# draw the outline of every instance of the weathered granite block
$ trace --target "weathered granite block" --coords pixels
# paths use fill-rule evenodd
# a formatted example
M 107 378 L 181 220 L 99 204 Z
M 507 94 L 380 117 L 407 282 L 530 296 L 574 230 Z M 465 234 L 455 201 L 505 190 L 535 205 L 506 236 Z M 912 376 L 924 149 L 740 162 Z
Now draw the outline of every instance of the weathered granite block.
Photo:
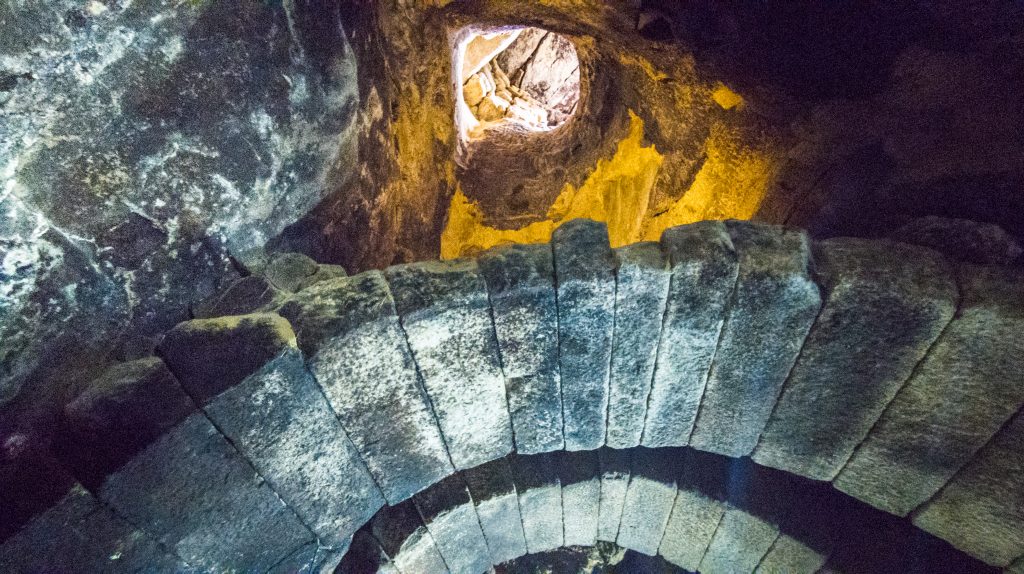
M 499 348 L 506 381 L 508 405 L 514 431 L 516 449 L 519 454 L 533 454 L 563 449 L 561 389 L 558 362 L 558 322 L 552 250 L 549 245 L 515 245 L 491 250 L 480 256 L 478 263 L 488 287 Z
M 1024 574 L 1024 556 L 1023 556 L 1014 563 L 1014 564 L 1004 570 L 1005 574 Z
M 1024 295 L 1024 275 L 1020 271 L 989 267 L 963 266 L 959 272 L 962 300 L 956 316 L 938 339 L 908 382 L 895 397 L 834 483 L 837 488 L 892 514 L 905 515 L 932 496 L 973 456 L 1024 403 Z
M 319 283 L 299 293 L 279 310 L 296 326 L 300 345 L 309 358 L 309 366 L 344 428 L 389 503 L 399 502 L 454 472 L 446 449 L 428 400 L 421 386 L 413 360 L 398 320 L 388 286 L 380 272 L 372 271 L 358 275 Z
M 527 547 L 530 553 L 539 553 L 561 547 L 563 543 L 563 516 L 560 484 L 557 474 L 557 465 L 553 454 L 546 453 L 537 455 L 519 456 L 511 466 L 513 480 L 517 490 Z
M 657 553 L 664 557 L 667 561 L 688 571 L 696 572 L 721 520 L 726 508 L 725 504 L 698 491 L 687 488 L 680 488 L 674 501 L 671 514 Z
M 558 453 L 559 473 L 562 494 L 564 541 L 564 546 L 592 546 L 596 543 L 599 520 L 599 510 L 601 486 L 598 455 L 596 451 L 565 452 Z
M 916 526 L 950 542 L 953 546 L 994 566 L 1006 566 L 1024 554 L 1024 412 L 1017 414 L 935 497 L 918 511 L 913 521 Z
M 506 455 L 514 448 L 504 382 L 486 286 L 474 260 L 425 262 L 391 267 L 385 271 L 404 330 L 453 462 L 457 469 L 471 468 Z
M 204 409 L 213 422 L 253 465 L 281 497 L 327 546 L 339 548 L 385 503 L 383 497 L 338 421 L 319 387 L 306 369 L 301 351 L 287 350 L 241 383 L 210 401 Z
M 461 475 L 455 474 L 426 490 L 414 496 L 413 500 L 447 567 L 452 574 L 479 574 L 491 568 L 490 552 L 468 489 Z
M 779 535 L 779 527 L 737 508 L 728 508 L 725 512 L 702 560 L 699 569 L 702 574 L 733 574 L 739 572 L 753 572 Z
M 630 477 L 632 450 L 616 450 L 605 447 L 598 451 L 601 476 L 601 486 L 599 510 L 598 540 L 613 542 L 617 539 L 627 489 Z
M 559 357 L 563 407 L 565 450 L 595 450 L 604 445 L 609 395 L 609 374 L 614 321 L 616 259 L 609 245 L 607 225 L 582 218 L 565 223 L 552 234 L 551 244 L 554 255 L 557 285 Z
M 97 487 L 104 477 L 195 410 L 196 406 L 161 360 L 154 356 L 115 365 L 91 382 L 78 396 L 64 407 L 64 416 L 68 445 L 68 459 L 76 474 L 87 486 Z
M 755 574 L 815 574 L 824 566 L 828 556 L 791 536 L 784 534 L 780 534 L 755 570 Z
M 370 526 L 368 525 L 356 532 L 351 543 L 349 551 L 344 555 L 334 574 L 374 574 L 378 573 L 397 574 L 397 569 L 382 549 L 379 542 L 370 533 Z
M 370 530 L 374 537 L 380 544 L 381 548 L 400 574 L 420 574 L 447 573 L 448 569 L 430 534 L 411 499 L 394 506 L 387 506 L 377 513 L 370 523 Z
M 298 549 L 285 559 L 268 570 L 268 574 L 333 574 L 337 568 L 342 557 L 348 549 L 348 540 L 342 548 L 337 549 L 330 547 L 326 547 L 315 541 Z
M 684 462 L 682 452 L 677 449 L 651 449 L 638 447 L 633 455 L 630 481 L 627 489 L 617 541 L 618 545 L 652 556 L 656 555 L 672 510 L 677 491 L 676 484 Z
M 256 275 L 252 275 L 234 281 L 227 287 L 201 303 L 193 307 L 192 312 L 196 319 L 214 318 L 223 316 L 244 315 L 269 310 L 282 303 L 286 296 L 284 292 L 272 285 L 266 278 Z
M 492 565 L 498 565 L 528 553 L 517 494 L 509 465 L 509 459 L 502 458 L 472 469 L 461 472 L 473 499 L 490 554 Z
M 158 541 L 192 566 L 202 570 L 236 569 L 240 570 L 269 569 L 314 540 L 314 536 L 284 504 L 257 473 L 213 426 L 202 412 L 191 415 L 106 479 L 99 493 L 100 498 L 127 520 L 157 537 Z
M 730 221 L 726 225 L 739 260 L 738 276 L 707 382 L 690 443 L 696 449 L 736 457 L 746 456 L 754 449 L 775 402 L 820 308 L 821 297 L 817 286 L 810 277 L 810 252 L 808 238 L 803 232 L 757 223 Z
M 269 283 L 278 289 L 291 293 L 299 291 L 303 282 L 316 273 L 318 269 L 318 263 L 304 254 L 287 252 L 275 254 L 263 271 L 263 275 Z
M 619 266 L 616 279 L 615 316 L 616 327 L 612 347 L 607 438 L 607 446 L 614 448 L 630 448 L 640 445 L 664 316 L 671 273 L 660 245 L 654 242 L 633 244 L 616 250 Z
M 826 296 L 824 306 L 809 334 L 752 458 L 758 463 L 819 480 L 832 480 L 950 320 L 956 308 L 958 294 L 951 269 L 943 258 L 932 250 L 884 241 L 842 238 L 823 241 L 815 247 L 816 268 Z
M 288 321 L 278 315 L 269 313 L 192 320 L 181 323 L 166 333 L 157 350 L 184 388 L 197 402 L 201 403 L 240 382 L 282 351 L 296 346 L 295 334 Z
M 76 485 L 54 506 L 34 517 L 19 531 L 0 545 L 0 572 L 7 574 L 22 574 L 88 572 L 185 571 L 185 565 L 159 548 L 155 541 L 137 530 L 100 503 L 80 485 Z
M 664 322 L 641 444 L 648 447 L 685 446 L 688 442 L 698 410 L 724 319 L 726 305 L 733 290 L 737 274 L 737 261 L 731 240 L 723 223 L 719 221 L 705 221 L 666 230 L 660 242 L 669 259 L 672 273 Z

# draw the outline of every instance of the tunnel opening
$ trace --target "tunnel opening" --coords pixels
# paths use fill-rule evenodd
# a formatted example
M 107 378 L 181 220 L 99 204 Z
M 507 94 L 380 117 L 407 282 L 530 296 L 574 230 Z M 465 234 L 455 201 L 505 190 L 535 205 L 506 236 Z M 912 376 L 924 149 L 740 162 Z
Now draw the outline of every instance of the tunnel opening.
M 512 130 L 520 133 L 547 132 L 565 124 L 576 112 L 580 99 L 580 65 L 573 42 L 561 35 L 541 28 L 516 26 L 496 28 L 468 28 L 459 34 L 454 48 L 453 69 L 457 106 L 456 121 L 462 141 L 484 138 L 491 134 Z

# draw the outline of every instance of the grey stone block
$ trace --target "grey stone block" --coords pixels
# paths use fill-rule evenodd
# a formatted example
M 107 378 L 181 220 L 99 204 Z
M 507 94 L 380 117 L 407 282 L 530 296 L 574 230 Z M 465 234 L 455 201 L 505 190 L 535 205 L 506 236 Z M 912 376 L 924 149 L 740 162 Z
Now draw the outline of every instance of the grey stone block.
M 660 242 L 668 257 L 672 271 L 664 324 L 659 347 L 644 431 L 641 444 L 648 447 L 685 446 L 688 442 L 698 410 L 725 316 L 725 308 L 736 281 L 737 263 L 731 240 L 723 223 L 718 221 L 704 221 L 699 223 L 667 229 Z
M 328 547 L 340 548 L 384 503 L 383 497 L 312 376 L 307 371 L 300 351 L 289 349 L 238 385 L 224 392 L 206 405 L 205 410 L 213 422 L 253 465 L 281 497 Z
M 397 505 L 384 507 L 370 522 L 370 531 L 399 574 L 422 574 L 447 573 L 448 569 L 429 532 L 411 500 L 407 500 Z
M 758 517 L 736 508 L 727 508 L 702 560 L 699 569 L 702 574 L 733 574 L 739 572 L 753 572 L 779 535 L 779 530 L 777 526 Z
M 1024 555 L 1014 563 L 1014 564 L 1004 570 L 1004 573 L 1009 574 L 1024 574 Z
M 414 496 L 413 500 L 447 567 L 454 574 L 479 574 L 491 568 L 490 553 L 469 491 L 461 475 L 455 474 L 426 490 Z
M 299 293 L 279 311 L 296 326 L 300 345 L 310 358 L 309 366 L 344 428 L 388 502 L 394 504 L 453 473 L 453 468 L 428 400 L 421 386 L 412 356 L 400 327 L 388 286 L 381 273 L 373 271 L 350 277 L 319 283 Z
M 821 297 L 817 286 L 810 277 L 810 251 L 808 239 L 804 233 L 780 227 L 755 223 L 731 221 L 726 224 L 739 261 L 738 276 L 690 442 L 695 449 L 736 457 L 747 456 L 755 447 L 784 382 L 792 367 L 820 308 Z
M 606 447 L 598 450 L 601 479 L 601 488 L 599 510 L 598 540 L 616 542 L 630 476 L 632 450 L 616 450 Z
M 322 546 L 319 542 L 314 541 L 298 549 L 285 559 L 267 570 L 268 574 L 332 574 L 336 569 L 342 557 L 347 549 L 348 543 L 344 544 L 346 548 L 340 549 Z
M 614 321 L 616 260 L 609 245 L 607 225 L 590 220 L 580 219 L 565 223 L 552 234 L 551 245 L 554 253 L 558 303 L 559 360 L 563 406 L 565 449 L 571 451 L 596 449 L 604 445 L 609 395 L 609 374 Z
M 617 545 L 651 556 L 656 555 L 672 510 L 677 491 L 677 482 L 684 460 L 682 451 L 675 449 L 650 449 L 638 447 L 633 454 L 630 480 L 626 494 L 617 541 Z
M 564 546 L 592 546 L 596 543 L 599 520 L 599 510 L 601 486 L 598 456 L 596 451 L 563 452 L 558 453 L 559 474 L 562 496 L 564 539 Z
M 755 574 L 815 574 L 824 566 L 828 556 L 821 552 L 788 535 L 783 533 L 776 540 L 755 570 Z
M 838 489 L 890 513 L 903 516 L 935 494 L 998 430 L 1024 403 L 1024 296 L 1024 275 L 1020 271 L 989 267 L 964 266 L 959 272 L 962 300 L 956 316 L 930 350 L 911 378 L 896 396 L 834 483 Z
M 640 445 L 664 316 L 671 274 L 665 257 L 658 243 L 639 243 L 617 249 L 616 253 L 619 263 L 616 280 L 615 329 L 612 348 L 607 438 L 607 446 L 614 448 L 630 448 Z
M 1006 566 L 1024 554 L 1024 413 L 1018 413 L 934 498 L 919 510 L 913 520 L 915 525 L 949 542 L 955 547 L 994 566 Z
M 513 449 L 513 442 L 504 382 L 486 286 L 474 260 L 425 262 L 391 267 L 385 271 L 405 333 L 454 465 L 457 469 L 471 468 L 506 455 Z
M 295 292 L 300 290 L 302 284 L 317 272 L 318 268 L 317 262 L 302 253 L 279 253 L 274 255 L 263 271 L 266 280 L 278 289 L 288 292 Z
M 557 474 L 557 466 L 553 454 L 547 453 L 518 457 L 511 466 L 512 474 L 518 495 L 526 542 L 529 553 L 535 554 L 561 547 L 563 543 L 563 515 L 560 483 Z
M 282 303 L 286 296 L 284 292 L 275 287 L 264 277 L 255 275 L 242 278 L 232 282 L 229 286 L 193 308 L 193 316 L 198 319 L 204 319 L 224 316 L 243 315 L 269 310 Z
M 493 565 L 501 564 L 528 553 L 518 498 L 507 457 L 462 472 L 474 502 L 482 530 L 486 539 Z
M 955 311 L 958 293 L 950 266 L 932 250 L 884 241 L 842 238 L 820 242 L 815 249 L 816 266 L 827 298 L 786 384 L 752 458 L 760 464 L 819 480 L 833 479 L 931 346 Z
M 563 449 L 561 389 L 558 362 L 558 320 L 552 250 L 549 245 L 514 245 L 489 251 L 480 256 L 478 263 L 488 287 L 499 348 L 506 381 L 508 404 L 513 427 L 517 453 L 532 454 Z
M 277 564 L 314 540 L 314 536 L 284 504 L 256 472 L 217 431 L 202 412 L 191 415 L 106 479 L 98 495 L 127 520 L 157 537 L 158 541 L 192 566 L 203 570 L 240 569 L 266 569 Z
M 726 510 L 725 504 L 698 491 L 687 488 L 679 488 L 658 552 L 663 557 L 669 562 L 686 570 L 696 572 Z
M 370 532 L 369 524 L 355 533 L 348 552 L 344 554 L 334 574 L 373 574 L 382 573 L 395 574 L 397 569 L 383 550 L 378 542 Z
M 81 486 L 75 484 L 67 494 L 52 507 L 34 517 L 18 532 L 0 544 L 0 571 L 9 574 L 21 574 L 91 572 L 102 573 L 152 571 L 179 572 L 187 570 L 184 564 L 158 547 L 155 541 L 137 530 L 100 503 Z

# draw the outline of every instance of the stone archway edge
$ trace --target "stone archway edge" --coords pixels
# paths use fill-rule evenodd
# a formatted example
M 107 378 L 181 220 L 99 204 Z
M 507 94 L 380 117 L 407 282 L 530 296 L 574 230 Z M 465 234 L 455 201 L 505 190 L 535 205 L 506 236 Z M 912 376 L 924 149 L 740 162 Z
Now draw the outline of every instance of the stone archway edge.
M 928 249 L 883 240 L 839 239 L 811 242 L 802 232 L 754 223 L 708 221 L 667 230 L 660 242 L 610 249 L 604 224 L 576 219 L 557 230 L 550 245 L 509 246 L 472 260 L 410 264 L 314 284 L 267 313 L 184 322 L 167 334 L 159 350 L 170 371 L 199 410 L 182 409 L 182 397 L 159 396 L 159 405 L 178 405 L 164 413 L 162 436 L 129 452 L 111 454 L 92 494 L 79 487 L 5 543 L 0 560 L 10 571 L 33 570 L 31 561 L 73 556 L 100 561 L 115 546 L 121 556 L 99 570 L 130 564 L 132 552 L 158 552 L 149 535 L 174 559 L 199 569 L 307 564 L 344 551 L 351 535 L 385 503 L 397 504 L 446 477 L 517 451 L 522 454 L 632 447 L 687 446 L 732 457 L 751 456 L 756 463 L 822 481 L 896 516 L 911 515 L 916 525 L 991 565 L 1007 566 L 1024 553 L 1024 522 L 1015 510 L 1024 496 L 1024 421 L 1018 413 L 1024 398 L 1024 284 L 1019 270 L 952 263 Z M 25 550 L 54 528 L 84 548 L 37 554 Z M 118 443 L 127 423 L 98 432 L 92 422 L 86 441 Z M 88 420 L 88 401 L 69 417 L 72 429 Z M 150 361 L 146 369 L 167 371 L 160 361 Z M 117 525 L 95 530 L 98 519 Z

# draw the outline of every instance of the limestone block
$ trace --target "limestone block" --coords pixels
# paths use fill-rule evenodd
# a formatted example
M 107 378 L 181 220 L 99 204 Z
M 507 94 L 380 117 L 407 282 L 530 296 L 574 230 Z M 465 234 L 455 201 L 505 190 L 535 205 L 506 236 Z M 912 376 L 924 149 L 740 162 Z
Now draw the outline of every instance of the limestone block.
M 668 257 L 672 272 L 665 316 L 641 445 L 650 447 L 685 446 L 691 433 L 724 320 L 726 304 L 733 290 L 737 274 L 737 263 L 733 246 L 724 224 L 718 221 L 705 221 L 666 230 L 660 241 Z
M 69 461 L 78 477 L 89 486 L 98 486 L 104 477 L 129 459 L 136 453 L 195 410 L 195 405 L 160 359 L 149 357 L 115 365 L 94 380 L 64 408 L 64 417 L 67 433 Z
M 702 560 L 699 569 L 702 574 L 732 574 L 738 572 L 753 572 L 779 535 L 778 527 L 758 517 L 736 508 L 727 508 Z
M 462 472 L 473 500 L 488 547 L 492 564 L 497 565 L 528 554 L 516 489 L 512 479 L 512 472 L 509 466 L 509 459 L 503 458 Z
M 300 344 L 309 359 L 309 366 L 344 428 L 388 502 L 393 505 L 454 472 L 439 429 L 418 377 L 417 371 L 397 317 L 393 299 L 381 273 L 372 271 L 355 276 L 319 283 L 299 293 L 279 311 L 296 326 Z
M 285 559 L 314 540 L 314 536 L 282 502 L 267 484 L 214 427 L 202 412 L 191 415 L 106 479 L 99 492 L 100 498 L 128 521 L 156 537 L 160 543 L 192 566 L 202 570 L 249 569 L 267 569 Z
M 819 480 L 832 480 L 947 324 L 955 311 L 958 294 L 952 271 L 944 259 L 932 250 L 884 241 L 842 238 L 820 242 L 815 248 L 816 267 L 826 298 L 823 308 L 811 330 L 752 458 L 758 463 Z
M 397 570 L 391 560 L 384 552 L 379 543 L 370 533 L 370 528 L 368 526 L 359 530 L 354 536 L 349 550 L 342 558 L 334 574 L 356 574 L 379 573 L 395 574 Z
M 827 555 L 786 534 L 780 534 L 755 570 L 755 574 L 815 574 L 824 566 L 827 559 Z
M 557 454 L 559 466 L 559 480 L 561 484 L 565 546 L 592 546 L 596 543 L 599 520 L 599 509 L 601 486 L 598 456 L 597 451 L 563 452 Z
M 524 532 L 529 553 L 534 554 L 558 548 L 563 545 L 563 518 L 561 489 L 557 473 L 557 466 L 553 454 L 546 453 L 535 455 L 518 457 L 511 466 L 513 480 L 518 494 Z
M 557 312 L 552 251 L 548 245 L 516 245 L 490 250 L 479 257 L 478 262 L 489 291 L 498 343 L 506 380 L 507 396 L 518 454 L 533 454 L 562 449 L 562 403 L 558 363 Z
M 414 496 L 413 500 L 433 540 L 447 567 L 452 574 L 479 574 L 490 569 L 491 565 L 489 549 L 469 491 L 461 475 L 455 474 L 426 490 Z
M 497 121 L 503 119 L 507 113 L 510 106 L 510 102 L 494 94 L 488 94 L 481 100 L 476 109 L 476 116 L 479 121 Z
M 565 223 L 553 233 L 551 241 L 555 262 L 558 304 L 559 359 L 563 405 L 565 450 L 591 450 L 604 446 L 608 403 L 608 386 L 614 318 L 616 260 L 609 244 L 607 226 L 603 223 L 581 219 Z
M 783 384 L 793 365 L 820 307 L 821 297 L 817 286 L 809 275 L 810 248 L 807 237 L 803 232 L 757 223 L 730 221 L 726 225 L 738 258 L 738 276 L 690 442 L 695 449 L 736 457 L 747 456 L 754 449 Z
M 453 463 L 457 469 L 471 468 L 506 455 L 514 448 L 504 382 L 486 285 L 474 260 L 425 262 L 391 267 L 385 271 L 402 325 Z
M 617 545 L 651 556 L 656 555 L 672 510 L 677 491 L 677 480 L 682 469 L 683 455 L 679 449 L 651 449 L 639 447 L 633 455 L 630 481 L 627 489 L 617 541 Z
M 184 571 L 186 566 L 159 548 L 154 540 L 135 529 L 100 503 L 83 486 L 75 485 L 55 505 L 31 519 L 21 530 L 0 544 L 0 572 L 7 574 L 94 572 Z
M 666 259 L 658 243 L 640 243 L 616 249 L 619 264 L 616 281 L 615 310 L 615 329 L 612 347 L 607 438 L 607 446 L 614 448 L 630 448 L 640 445 L 658 349 L 671 275 Z
M 1024 403 L 1024 297 L 1024 275 L 1020 271 L 991 267 L 963 266 L 959 272 L 962 299 L 957 315 L 941 335 L 907 383 L 896 396 L 834 483 L 838 489 L 890 513 L 903 516 L 931 497 L 973 456 Z
M 935 497 L 918 511 L 913 521 L 916 526 L 950 542 L 953 546 L 994 566 L 1006 566 L 1024 553 L 1024 414 L 1018 413 Z
M 326 546 L 340 548 L 384 503 L 383 497 L 315 381 L 306 369 L 301 352 L 297 350 L 287 350 L 241 383 L 213 399 L 205 408 L 207 415 Z
M 478 106 L 485 96 L 494 90 L 493 84 L 487 76 L 481 73 L 477 73 L 470 77 L 463 86 L 463 94 L 465 102 L 470 108 Z
M 287 320 L 276 314 L 260 313 L 256 314 L 192 320 L 181 323 L 166 333 L 157 350 L 186 391 L 198 402 L 202 403 L 240 382 L 282 351 L 296 346 L 295 335 Z
M 696 572 L 725 512 L 726 506 L 722 502 L 694 489 L 680 487 L 673 505 L 671 514 L 657 553 L 664 557 L 667 561 L 688 571 Z
M 628 450 L 616 450 L 605 447 L 598 451 L 601 476 L 601 488 L 599 510 L 598 540 L 613 542 L 617 539 L 627 488 L 629 483 L 632 453 Z
M 286 294 L 261 276 L 253 275 L 233 281 L 229 286 L 193 308 L 193 316 L 199 319 L 212 318 L 233 315 L 244 315 L 268 310 L 283 302 Z
M 394 506 L 386 506 L 370 521 L 370 530 L 385 554 L 390 560 L 399 574 L 422 574 L 447 573 L 448 570 L 443 559 L 412 501 L 407 500 Z

